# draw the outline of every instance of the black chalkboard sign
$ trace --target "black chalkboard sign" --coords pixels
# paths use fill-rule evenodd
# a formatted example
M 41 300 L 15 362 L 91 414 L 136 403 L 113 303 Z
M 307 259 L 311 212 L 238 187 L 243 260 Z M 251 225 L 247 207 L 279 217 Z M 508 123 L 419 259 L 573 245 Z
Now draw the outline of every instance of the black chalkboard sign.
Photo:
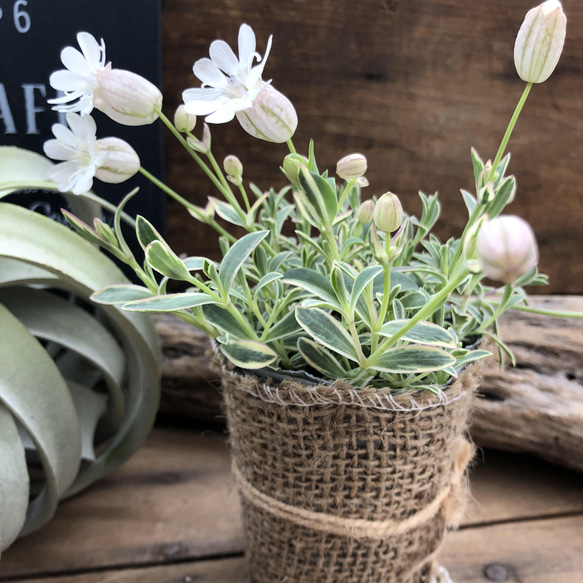
M 84 30 L 105 41 L 107 62 L 111 60 L 113 67 L 133 71 L 143 76 L 160 88 L 161 76 L 160 0 L 0 0 L 0 144 L 17 146 L 42 153 L 43 142 L 52 137 L 51 125 L 58 122 L 66 124 L 63 114 L 53 111 L 46 100 L 58 96 L 48 83 L 51 72 L 64 68 L 60 60 L 61 49 L 68 45 L 78 48 L 76 34 Z M 116 136 L 129 142 L 139 154 L 143 167 L 162 179 L 163 162 L 162 124 L 158 121 L 151 125 L 138 127 L 128 127 L 117 124 L 95 109 L 92 114 L 97 124 L 97 138 Z M 94 180 L 93 191 L 116 204 L 134 187 L 139 186 L 141 190 L 128 209 L 133 214 L 143 214 L 163 232 L 164 222 L 165 196 L 140 174 L 123 183 L 113 185 Z M 57 195 L 33 191 L 10 195 L 10 202 L 22 204 L 58 219 L 64 199 Z

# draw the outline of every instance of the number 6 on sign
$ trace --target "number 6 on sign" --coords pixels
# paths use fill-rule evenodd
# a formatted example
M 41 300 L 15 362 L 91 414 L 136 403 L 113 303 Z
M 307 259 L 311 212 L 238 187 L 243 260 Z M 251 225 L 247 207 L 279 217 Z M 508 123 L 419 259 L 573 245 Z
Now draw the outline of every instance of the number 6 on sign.
M 28 4 L 27 0 L 17 0 L 14 5 L 13 12 L 14 23 L 16 30 L 20 33 L 25 33 L 29 31 L 31 27 L 31 20 L 29 14 L 20 8 Z M 2 15 L 0 8 L 0 19 Z

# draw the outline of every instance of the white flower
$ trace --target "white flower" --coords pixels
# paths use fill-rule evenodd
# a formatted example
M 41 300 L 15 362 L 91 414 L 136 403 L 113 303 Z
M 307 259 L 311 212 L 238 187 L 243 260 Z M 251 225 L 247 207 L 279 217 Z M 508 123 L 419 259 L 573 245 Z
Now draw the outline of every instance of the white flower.
M 244 24 L 239 28 L 238 43 L 239 59 L 234 53 L 227 43 L 221 40 L 213 41 L 210 46 L 210 58 L 203 58 L 194 63 L 193 72 L 202 82 L 202 87 L 188 89 L 183 92 L 183 98 L 187 112 L 195 115 L 206 116 L 205 120 L 210 123 L 224 123 L 232 120 L 236 113 L 250 108 L 260 92 L 268 84 L 260 79 L 271 47 L 272 36 L 269 37 L 265 54 L 263 58 L 256 52 L 256 37 L 250 26 Z M 256 66 L 252 66 L 255 59 L 260 63 Z
M 84 115 L 91 112 L 94 106 L 93 101 L 93 93 L 97 86 L 97 72 L 105 68 L 105 46 L 102 38 L 100 45 L 92 35 L 86 32 L 77 33 L 77 40 L 82 52 L 70 46 L 64 48 L 61 53 L 61 60 L 66 69 L 57 71 L 50 75 L 50 84 L 53 88 L 65 92 L 64 96 L 49 100 L 50 104 L 56 104 L 53 109 L 64 112 L 79 112 Z
M 52 125 L 52 131 L 56 139 L 47 140 L 44 145 L 44 152 L 49 158 L 64 161 L 52 167 L 48 173 L 48 178 L 55 183 L 61 192 L 72 192 L 76 194 L 81 194 L 90 190 L 97 169 L 104 161 L 107 155 L 96 146 L 96 124 L 90 115 L 82 116 L 70 112 L 65 116 L 70 129 L 60 123 Z

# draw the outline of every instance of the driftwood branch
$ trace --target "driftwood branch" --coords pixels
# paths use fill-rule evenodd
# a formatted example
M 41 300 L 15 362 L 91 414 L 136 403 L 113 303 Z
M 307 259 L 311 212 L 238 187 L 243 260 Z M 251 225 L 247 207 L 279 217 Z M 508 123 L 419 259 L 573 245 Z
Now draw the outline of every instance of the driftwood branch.
M 520 312 L 513 312 L 505 315 L 501 322 L 502 337 L 515 354 L 518 366 L 501 370 L 494 358 L 488 365 L 480 390 L 478 403 L 471 430 L 473 438 L 479 446 L 534 454 L 552 462 L 583 471 L 583 326 L 583 320 L 544 317 Z M 164 354 L 162 412 L 181 415 L 196 419 L 224 423 L 218 379 L 208 366 L 209 338 L 173 315 L 156 315 L 156 324 L 162 340 Z M 554 310 L 583 311 L 583 296 L 534 296 L 532 305 Z

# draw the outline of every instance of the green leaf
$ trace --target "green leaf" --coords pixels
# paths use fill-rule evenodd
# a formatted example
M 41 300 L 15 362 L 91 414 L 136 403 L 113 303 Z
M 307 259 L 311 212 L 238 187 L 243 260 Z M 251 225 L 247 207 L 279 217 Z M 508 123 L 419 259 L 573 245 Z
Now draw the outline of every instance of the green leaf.
M 151 291 L 145 287 L 131 284 L 116 284 L 104 288 L 92 294 L 91 299 L 97 303 L 106 304 L 123 304 L 135 300 L 151 297 L 153 295 Z
M 204 293 L 193 293 L 188 292 L 184 293 L 169 294 L 131 301 L 122 306 L 124 310 L 139 312 L 173 312 L 208 304 L 217 301 L 211 296 Z
M 271 272 L 263 276 L 257 284 L 254 289 L 254 296 L 257 300 L 259 291 L 264 287 L 269 284 L 282 278 L 282 274 L 280 273 Z
M 417 323 L 401 337 L 404 340 L 415 343 L 420 343 L 449 348 L 455 348 L 456 346 L 450 334 L 442 327 L 426 321 L 421 321 Z M 400 319 L 391 321 L 384 324 L 378 333 L 383 336 L 390 337 L 397 333 L 406 325 L 411 321 L 407 319 Z
M 0 523 L 0 553 L 11 545 L 17 537 L 25 522 L 29 499 L 30 483 L 24 447 L 12 414 L 0 402 L 0 468 L 2 468 L 2 478 L 0 482 L 0 515 L 2 519 Z
M 223 289 L 223 293 L 227 295 L 238 272 L 243 264 L 257 246 L 269 233 L 269 231 L 258 231 L 246 235 L 234 243 L 222 260 L 219 270 L 219 279 Z
M 301 329 L 295 317 L 295 313 L 292 311 L 287 313 L 284 317 L 278 320 L 276 324 L 272 326 L 262 340 L 266 343 L 288 337 L 299 332 Z
M 491 220 L 492 219 L 499 215 L 514 196 L 516 191 L 516 181 L 514 176 L 509 176 L 497 187 L 495 196 L 492 202 L 488 206 L 486 212 Z
M 215 208 L 216 212 L 221 218 L 230 223 L 239 226 L 244 226 L 241 217 L 237 213 L 233 207 L 229 204 L 219 199 L 213 198 L 215 197 L 210 197 L 214 208 Z
M 190 275 L 189 271 L 177 255 L 164 243 L 156 239 L 146 247 L 146 259 L 151 267 L 163 275 L 172 279 L 190 281 Z
M 132 253 L 123 235 L 121 224 L 122 219 L 124 215 L 124 208 L 135 195 L 139 192 L 139 188 L 136 188 L 126 195 L 118 205 L 114 214 L 114 230 L 119 242 L 122 252 L 131 258 Z
M 465 190 L 464 189 L 460 189 L 465 205 L 468 211 L 468 215 L 471 216 L 475 209 L 477 205 L 477 201 L 474 196 Z
M 149 221 L 139 214 L 136 218 L 136 235 L 141 246 L 145 251 L 149 244 L 155 241 L 159 241 L 165 244 L 166 248 L 168 245 L 160 234 Z
M 29 275 L 35 283 L 42 283 L 40 266 L 46 273 L 45 284 L 70 291 L 86 301 L 94 291 L 115 283 L 127 283 L 127 280 L 116 265 L 97 249 L 68 228 L 40 215 L 18 206 L 0 203 L 0 257 L 33 268 Z M 127 360 L 125 393 L 126 398 L 124 418 L 119 428 L 99 453 L 95 461 L 83 467 L 65 496 L 73 495 L 121 465 L 140 447 L 152 427 L 159 405 L 161 355 L 158 335 L 151 320 L 143 315 L 123 311 L 117 306 L 105 305 L 100 307 L 103 316 L 119 334 L 119 342 L 124 348 Z M 60 419 L 57 412 L 54 419 Z
M 357 351 L 352 339 L 341 323 L 329 314 L 318 308 L 304 308 L 298 307 L 296 310 L 296 318 L 301 327 L 317 342 L 342 355 L 354 361 L 359 362 Z
M 203 307 L 203 313 L 205 317 L 212 325 L 230 336 L 241 339 L 249 339 L 249 334 L 233 316 L 225 309 L 213 304 L 208 304 Z
M 294 268 L 286 272 L 284 276 L 283 282 L 302 288 L 310 292 L 319 298 L 339 308 L 341 308 L 337 300 L 336 294 L 329 280 L 323 275 L 313 270 L 306 268 Z
M 350 294 L 349 296 L 348 286 L 352 287 L 352 281 L 336 263 L 335 263 L 331 273 L 330 280 L 333 288 L 338 299 L 339 304 L 344 307 L 348 305 Z
M 475 182 L 477 186 L 477 184 L 481 173 L 484 167 L 484 164 L 479 155 L 477 151 L 472 147 L 471 150 L 471 156 L 474 175 Z
M 229 339 L 228 343 L 219 345 L 221 352 L 235 365 L 245 369 L 259 369 L 267 366 L 277 359 L 277 354 L 270 348 L 261 342 L 249 340 L 237 340 Z
M 403 305 L 399 299 L 395 298 L 392 303 L 393 308 L 394 318 L 397 320 L 406 318 L 405 317 L 405 309 Z
M 491 356 L 492 354 L 491 352 L 484 350 L 472 350 L 462 357 L 461 358 L 457 358 L 454 365 L 457 370 L 477 360 Z
M 204 257 L 195 256 L 191 256 L 184 259 L 182 261 L 186 268 L 190 271 L 195 271 L 202 270 L 206 261 L 211 261 Z
M 299 180 L 308 200 L 314 208 L 323 224 L 329 227 L 333 223 L 338 211 L 338 202 L 337 193 L 327 181 L 315 172 L 311 172 L 305 167 L 300 167 L 299 174 Z
M 29 332 L 4 306 L 0 305 L 0 328 L 4 337 L 11 340 L 0 342 L 0 361 L 2 365 L 2 380 L 0 384 L 0 401 L 12 414 L 33 438 L 43 464 L 45 485 L 40 495 L 33 501 L 21 534 L 30 533 L 46 523 L 54 514 L 60 497 L 75 480 L 81 461 L 81 436 L 77 415 L 68 389 L 54 362 L 42 346 Z M 26 361 L 35 366 L 24 366 L 22 356 L 26 354 Z
M 344 378 L 348 375 L 339 362 L 330 351 L 312 340 L 303 337 L 299 337 L 297 346 L 300 353 L 307 363 L 322 374 L 329 379 L 337 379 Z
M 418 373 L 436 371 L 442 370 L 454 364 L 456 359 L 450 354 L 443 349 L 426 346 L 417 346 L 407 345 L 397 347 L 389 348 L 369 366 L 370 369 L 382 372 L 393 373 Z
M 418 287 L 410 276 L 395 269 L 391 269 L 391 290 L 395 285 L 400 285 L 402 291 L 416 291 Z M 384 290 L 384 276 L 382 272 L 379 272 L 377 276 L 374 278 L 373 291 L 375 295 L 379 293 L 382 294 Z

